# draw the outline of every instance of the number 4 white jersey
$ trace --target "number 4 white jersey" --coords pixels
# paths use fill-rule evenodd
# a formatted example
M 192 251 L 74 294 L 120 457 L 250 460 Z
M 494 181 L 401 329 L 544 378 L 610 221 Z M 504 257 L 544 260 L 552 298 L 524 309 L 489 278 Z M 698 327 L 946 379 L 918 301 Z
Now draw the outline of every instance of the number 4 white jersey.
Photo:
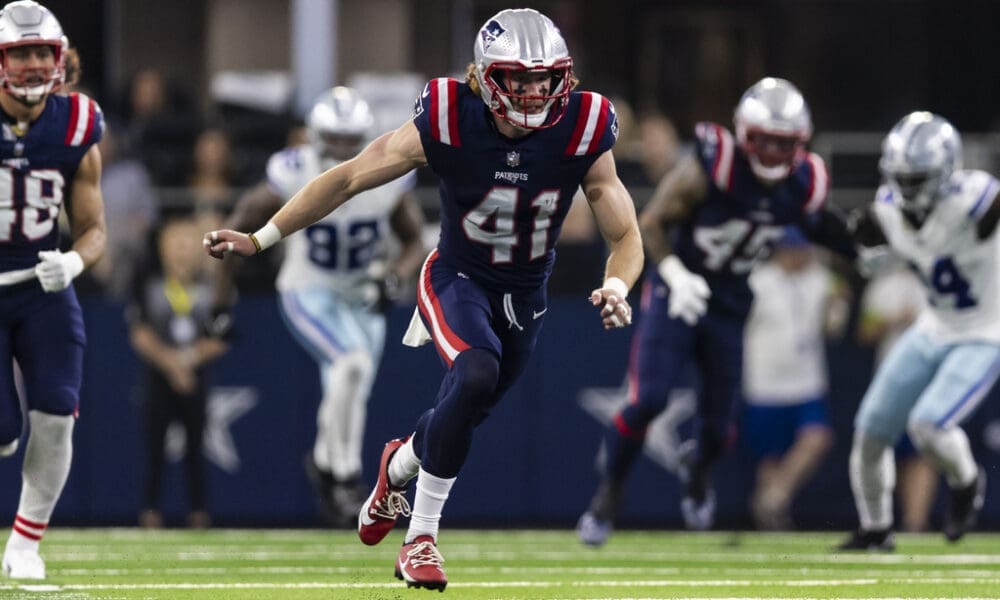
M 915 326 L 943 344 L 977 339 L 1000 343 L 1000 296 L 998 271 L 1000 267 L 1000 236 L 995 232 L 983 241 L 977 235 L 977 223 L 987 210 L 1000 185 L 994 177 L 982 171 L 964 170 L 953 174 L 946 193 L 939 200 L 921 228 L 917 231 L 906 220 L 900 210 L 900 198 L 887 186 L 880 187 L 876 196 L 875 213 L 893 250 L 908 262 L 919 275 L 927 292 L 928 305 L 921 313 Z
M 369 271 L 373 262 L 388 260 L 390 252 L 390 216 L 404 193 L 412 189 L 416 177 L 411 174 L 358 195 L 329 215 L 289 237 L 285 243 L 285 254 L 276 284 L 277 288 L 282 291 L 321 287 L 331 290 L 348 301 L 365 302 L 370 301 L 371 286 L 365 285 L 373 279 Z M 335 165 L 336 161 L 323 161 L 313 146 L 303 145 L 285 149 L 273 155 L 267 165 L 268 182 L 273 191 L 287 201 L 313 178 Z

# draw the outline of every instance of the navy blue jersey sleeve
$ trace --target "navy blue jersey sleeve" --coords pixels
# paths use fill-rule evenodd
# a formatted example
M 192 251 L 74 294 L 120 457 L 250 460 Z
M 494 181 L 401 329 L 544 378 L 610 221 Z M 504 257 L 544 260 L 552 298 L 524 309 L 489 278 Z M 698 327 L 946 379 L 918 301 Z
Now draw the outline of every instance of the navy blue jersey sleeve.
M 436 142 L 461 148 L 462 143 L 459 127 L 459 88 L 461 84 L 458 80 L 450 78 L 437 78 L 429 81 L 425 86 L 415 103 L 413 120 L 423 140 L 432 139 Z
M 573 156 L 599 155 L 612 148 L 617 140 L 619 130 L 617 118 L 613 105 L 608 99 L 594 92 L 575 92 L 579 99 L 579 109 L 576 113 L 576 119 L 567 149 L 565 154 Z
M 733 191 L 734 156 L 736 148 L 734 136 L 729 130 L 715 123 L 707 122 L 701 122 L 695 126 L 695 154 L 705 173 L 710 185 L 723 191 L 729 192 Z

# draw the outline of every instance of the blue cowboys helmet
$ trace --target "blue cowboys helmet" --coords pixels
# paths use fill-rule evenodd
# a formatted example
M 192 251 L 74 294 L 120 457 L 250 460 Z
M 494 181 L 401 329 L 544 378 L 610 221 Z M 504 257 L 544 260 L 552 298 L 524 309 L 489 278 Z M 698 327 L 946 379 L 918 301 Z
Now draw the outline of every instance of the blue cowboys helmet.
M 316 100 L 306 119 L 306 124 L 310 141 L 323 157 L 339 160 L 346 160 L 357 154 L 370 134 L 375 122 L 374 117 L 367 103 L 354 88 L 338 86 L 324 92 Z
M 539 129 L 555 125 L 565 112 L 572 85 L 572 60 L 560 31 L 549 18 L 532 9 L 506 9 L 491 17 L 480 29 L 474 44 L 474 67 L 482 98 L 495 115 L 525 129 Z M 529 92 L 525 86 L 543 84 L 538 88 Z
M 767 77 L 756 83 L 743 94 L 736 108 L 734 117 L 737 139 L 745 153 L 756 176 L 765 183 L 774 183 L 788 176 L 796 162 L 800 160 L 806 144 L 812 136 L 812 123 L 809 108 L 803 96 L 793 84 L 781 78 Z
M 917 111 L 907 115 L 892 128 L 883 142 L 879 168 L 885 182 L 900 196 L 904 212 L 918 223 L 922 222 L 932 208 L 937 197 L 941 195 L 953 172 L 962 168 L 962 145 L 959 133 L 946 119 L 929 112 Z
M 0 11 L 0 86 L 15 98 L 27 104 L 37 104 L 61 86 L 65 77 L 65 52 L 68 46 L 68 41 L 59 22 L 49 9 L 31 0 L 19 0 L 6 4 Z M 43 45 L 51 46 L 55 60 L 55 67 L 47 73 L 13 72 L 9 69 L 7 51 L 13 47 Z

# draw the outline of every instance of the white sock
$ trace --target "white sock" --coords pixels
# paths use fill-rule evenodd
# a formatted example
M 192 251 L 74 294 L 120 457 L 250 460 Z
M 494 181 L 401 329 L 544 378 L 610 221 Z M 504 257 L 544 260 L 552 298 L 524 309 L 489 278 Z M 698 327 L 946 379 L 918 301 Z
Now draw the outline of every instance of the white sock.
M 403 543 L 410 543 L 417 537 L 424 535 L 430 535 L 436 542 L 442 510 L 456 478 L 440 478 L 432 475 L 420 468 L 416 486 L 416 490 L 409 527 Z
M 949 486 L 954 489 L 966 487 L 974 481 L 978 474 L 978 467 L 972 454 L 967 435 L 962 428 L 955 426 L 939 428 L 929 423 L 909 423 L 908 432 L 915 446 L 925 455 L 929 457 L 944 475 Z
M 420 472 L 421 461 L 416 455 L 413 449 L 413 436 L 411 435 L 407 442 L 397 449 L 388 466 L 388 474 L 390 483 L 397 487 L 403 487 Z
M 851 485 L 859 517 L 861 528 L 868 531 L 892 528 L 893 518 L 892 492 L 895 486 L 895 464 L 892 449 L 886 443 L 856 430 L 849 462 L 849 470 Z
M 69 473 L 72 457 L 72 433 L 75 422 L 74 416 L 65 416 L 29 411 L 30 429 L 22 469 L 22 487 L 17 515 L 7 547 L 14 549 L 25 549 L 37 551 L 39 542 L 44 534 Z
M 359 476 L 362 468 L 361 450 L 366 412 L 366 404 L 373 380 L 374 365 L 370 356 L 364 352 L 352 351 L 340 356 L 332 363 L 326 364 L 322 369 L 323 397 L 317 413 L 317 438 L 314 450 L 314 460 L 319 467 L 332 473 L 335 479 L 343 481 Z

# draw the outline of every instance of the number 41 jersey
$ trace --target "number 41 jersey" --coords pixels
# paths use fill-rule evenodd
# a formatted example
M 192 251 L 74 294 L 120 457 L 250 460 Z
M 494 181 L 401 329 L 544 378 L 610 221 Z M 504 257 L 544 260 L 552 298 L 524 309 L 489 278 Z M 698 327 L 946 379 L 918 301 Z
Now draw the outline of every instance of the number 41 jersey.
M 38 263 L 38 251 L 53 250 L 59 247 L 58 217 L 65 197 L 70 189 L 81 160 L 93 144 L 100 140 L 104 127 L 102 113 L 96 102 L 84 95 L 74 93 L 69 95 L 53 95 L 48 97 L 43 111 L 24 136 L 18 137 L 9 122 L 3 119 L 0 149 L 0 272 L 28 268 Z
M 618 128 L 613 107 L 607 99 L 593 92 L 571 92 L 564 116 L 554 125 L 517 139 L 506 138 L 497 131 L 492 115 L 481 99 L 467 84 L 448 78 L 431 79 L 418 98 L 414 118 L 429 166 L 440 177 L 441 227 L 438 249 L 441 261 L 495 292 L 527 292 L 545 284 L 555 260 L 554 245 L 574 195 L 592 164 L 616 142 Z

